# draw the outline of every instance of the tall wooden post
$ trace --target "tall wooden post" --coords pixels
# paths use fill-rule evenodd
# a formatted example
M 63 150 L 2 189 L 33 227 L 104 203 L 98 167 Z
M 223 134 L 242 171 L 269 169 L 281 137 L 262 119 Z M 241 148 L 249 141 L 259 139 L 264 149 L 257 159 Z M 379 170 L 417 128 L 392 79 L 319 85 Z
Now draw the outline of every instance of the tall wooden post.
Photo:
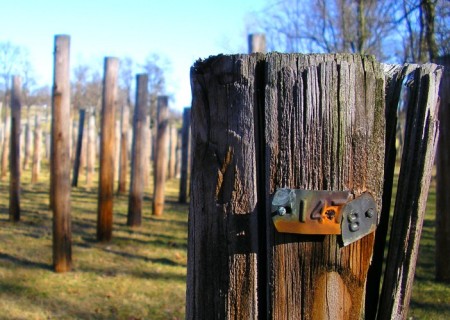
M 127 178 L 128 162 L 128 138 L 129 116 L 129 105 L 123 104 L 121 112 L 121 128 L 120 151 L 120 157 L 119 172 L 118 193 L 125 193 L 126 189 Z
M 437 184 L 436 205 L 436 229 L 435 233 L 436 245 L 435 261 L 436 267 L 436 272 L 435 277 L 437 281 L 450 282 L 450 265 L 449 261 L 450 247 L 450 198 L 447 191 L 450 190 L 450 99 L 450 55 L 446 56 L 438 59 L 437 63 L 444 66 L 444 73 L 439 92 L 441 100 L 439 110 L 440 133 L 438 147 L 436 179 Z
M 168 172 L 167 178 L 170 179 L 174 178 L 175 176 L 176 163 L 177 139 L 178 136 L 177 131 L 173 124 L 170 127 L 170 142 L 169 157 Z
M 78 132 L 77 139 L 76 151 L 75 153 L 74 168 L 72 178 L 72 185 L 73 187 L 77 187 L 81 161 L 81 156 L 83 144 L 84 125 L 85 119 L 85 109 L 80 109 L 79 112 Z
M 193 91 L 192 119 L 193 155 L 189 233 L 187 293 L 187 319 L 264 319 L 364 319 L 364 295 L 367 272 L 371 259 L 374 240 L 373 232 L 344 247 L 340 235 L 314 235 L 281 233 L 276 231 L 272 219 L 272 198 L 278 188 L 339 191 L 346 190 L 356 198 L 367 192 L 372 195 L 379 211 L 381 204 L 384 150 L 384 77 L 379 64 L 373 58 L 356 55 L 304 55 L 261 54 L 212 57 L 196 63 L 191 72 Z
M 115 113 L 117 101 L 118 87 L 117 79 L 118 81 L 119 60 L 116 58 L 105 58 L 104 67 L 103 95 L 102 102 L 101 132 L 100 155 L 98 208 L 97 237 L 98 241 L 110 241 L 112 236 L 113 210 L 114 182 L 114 167 L 115 145 Z
M 70 191 L 70 151 L 69 138 L 70 132 L 68 124 L 70 123 L 70 72 L 69 68 L 70 46 L 70 37 L 66 35 L 55 35 L 54 62 L 54 79 L 52 95 L 52 110 L 51 177 L 50 181 L 51 185 L 51 207 L 53 211 L 53 264 L 56 272 L 65 272 L 70 270 L 72 265 L 71 242 Z
M 133 119 L 133 138 L 132 151 L 131 174 L 129 199 L 128 208 L 127 225 L 132 226 L 140 226 L 142 218 L 142 207 L 144 187 L 144 170 L 145 162 L 150 161 L 146 156 L 145 139 L 149 138 L 145 135 L 148 133 L 146 117 L 146 111 L 148 100 L 148 74 L 141 74 L 137 75 L 136 102 Z
M 24 149 L 23 166 L 23 170 L 28 170 L 29 168 L 29 164 L 32 152 L 32 132 L 31 125 L 29 117 L 25 126 L 24 139 L 24 146 L 23 151 Z
M 41 123 L 39 115 L 36 114 L 35 118 L 34 139 L 33 157 L 32 166 L 32 172 L 31 183 L 37 183 L 39 179 L 40 172 L 41 166 L 41 154 L 42 136 L 42 132 Z
M 180 178 L 181 174 L 181 167 L 182 147 L 182 129 L 180 128 L 181 129 L 177 129 L 177 136 L 176 155 L 175 173 L 175 177 L 177 178 Z
M 88 132 L 86 145 L 86 182 L 87 186 L 91 187 L 93 182 L 93 178 L 95 171 L 96 154 L 97 142 L 97 133 L 95 119 L 95 115 L 92 109 L 88 119 Z
M 159 96 L 157 103 L 157 133 L 155 150 L 154 179 L 153 215 L 157 216 L 162 215 L 164 209 L 165 193 L 165 185 L 167 166 L 167 153 L 168 129 L 168 96 Z
M 191 116 L 190 112 L 191 108 L 184 108 L 183 114 L 182 135 L 182 146 L 181 165 L 181 169 L 179 201 L 181 203 L 186 203 L 187 199 L 188 189 L 188 180 L 190 163 L 189 159 L 190 149 L 190 130 L 191 132 L 190 123 Z
M 11 120 L 9 116 L 8 115 L 8 107 L 4 110 L 6 111 L 4 129 L 4 136 L 2 148 L 1 169 L 1 179 L 3 180 L 7 177 L 9 165 L 10 142 L 11 130 Z
M 10 173 L 10 188 L 9 211 L 9 221 L 16 222 L 20 220 L 20 146 L 21 124 L 21 109 L 22 105 L 21 98 L 21 78 L 18 76 L 13 76 L 12 79 L 11 106 L 11 124 L 10 147 L 10 163 L 9 167 Z
M 265 34 L 257 33 L 256 34 L 252 34 L 248 35 L 248 47 L 249 53 L 257 53 L 257 52 L 261 53 L 265 53 L 266 51 L 266 39 Z
M 144 131 L 145 129 L 144 135 L 145 137 L 143 141 L 142 147 L 144 155 L 143 168 L 144 184 L 144 188 L 149 188 L 150 186 L 150 163 L 151 147 L 150 138 L 151 134 L 150 125 L 150 117 L 148 114 L 145 119 L 144 126 Z

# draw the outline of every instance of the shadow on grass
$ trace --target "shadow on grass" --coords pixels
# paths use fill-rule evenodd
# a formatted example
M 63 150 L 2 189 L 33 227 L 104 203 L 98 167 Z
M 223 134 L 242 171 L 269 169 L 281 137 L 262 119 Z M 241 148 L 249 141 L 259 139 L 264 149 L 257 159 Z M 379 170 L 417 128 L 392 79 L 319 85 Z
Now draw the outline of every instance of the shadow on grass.
M 0 253 L 0 260 L 8 261 L 15 264 L 17 266 L 19 266 L 32 269 L 36 269 L 53 270 L 52 265 L 39 262 L 32 261 L 27 259 L 15 257 L 11 255 L 4 253 Z

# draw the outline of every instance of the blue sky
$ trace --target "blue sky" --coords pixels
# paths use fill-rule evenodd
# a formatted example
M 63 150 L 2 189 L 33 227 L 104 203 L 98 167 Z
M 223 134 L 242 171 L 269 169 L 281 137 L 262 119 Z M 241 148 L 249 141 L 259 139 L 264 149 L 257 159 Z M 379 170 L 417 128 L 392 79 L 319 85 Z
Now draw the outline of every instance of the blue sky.
M 30 60 L 40 85 L 51 84 L 53 68 L 52 61 L 54 34 L 67 34 L 71 36 L 71 68 L 81 63 L 101 66 L 103 58 L 107 56 L 125 57 L 130 56 L 136 63 L 144 63 L 146 57 L 151 53 L 156 53 L 168 59 L 171 66 L 167 75 L 168 93 L 173 95 L 172 108 L 180 110 L 191 103 L 189 69 L 195 60 L 219 53 L 234 53 L 247 51 L 246 34 L 255 30 L 246 30 L 246 23 L 255 11 L 259 10 L 266 4 L 266 0 L 184 0 L 40 0 L 0 0 L 0 41 L 10 41 L 29 50 Z

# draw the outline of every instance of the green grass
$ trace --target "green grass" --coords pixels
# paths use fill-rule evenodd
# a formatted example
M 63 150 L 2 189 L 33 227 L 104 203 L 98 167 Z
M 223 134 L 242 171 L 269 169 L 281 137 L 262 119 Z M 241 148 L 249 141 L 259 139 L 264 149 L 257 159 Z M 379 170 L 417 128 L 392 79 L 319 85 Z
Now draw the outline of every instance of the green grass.
M 419 250 L 419 255 L 417 264 L 412 296 L 410 306 L 409 315 L 409 319 L 450 319 L 450 285 L 443 283 L 436 282 L 434 279 L 435 275 L 435 218 L 436 202 L 435 179 L 433 179 L 430 187 L 427 204 Z
M 22 181 L 22 220 L 15 224 L 8 222 L 8 186 L 6 182 L 0 182 L 0 191 L 3 196 L 0 201 L 0 319 L 183 319 L 185 310 L 185 290 L 187 255 L 187 218 L 188 207 L 177 203 L 177 180 L 169 181 L 167 187 L 167 202 L 163 216 L 156 218 L 151 216 L 151 200 L 147 192 L 144 199 L 143 224 L 140 228 L 126 227 L 127 196 L 117 196 L 114 203 L 114 223 L 113 240 L 107 244 L 96 243 L 97 190 L 81 187 L 72 189 L 73 258 L 74 262 L 73 272 L 58 275 L 52 271 L 52 220 L 48 205 L 48 180 L 33 186 L 29 182 L 29 173 L 24 171 Z
M 16 224 L 8 222 L 8 181 L 0 181 L 0 244 L 0 319 L 183 319 L 185 310 L 185 290 L 187 255 L 187 226 L 188 206 L 177 204 L 178 180 L 170 180 L 167 185 L 167 202 L 164 214 L 161 218 L 151 217 L 151 200 L 147 191 L 144 201 L 143 224 L 140 228 L 126 227 L 127 196 L 115 197 L 113 240 L 107 244 L 97 243 L 95 239 L 96 226 L 97 190 L 84 187 L 84 178 L 80 177 L 80 186 L 72 190 L 73 251 L 74 267 L 72 272 L 58 275 L 51 270 L 52 220 L 48 205 L 48 186 L 47 173 L 44 166 L 43 181 L 35 185 L 30 185 L 30 172 L 23 172 L 22 183 L 22 221 Z M 450 319 L 450 286 L 434 282 L 434 233 L 435 187 L 433 182 L 430 190 L 409 314 L 408 319 Z M 146 190 L 152 190 L 150 185 Z

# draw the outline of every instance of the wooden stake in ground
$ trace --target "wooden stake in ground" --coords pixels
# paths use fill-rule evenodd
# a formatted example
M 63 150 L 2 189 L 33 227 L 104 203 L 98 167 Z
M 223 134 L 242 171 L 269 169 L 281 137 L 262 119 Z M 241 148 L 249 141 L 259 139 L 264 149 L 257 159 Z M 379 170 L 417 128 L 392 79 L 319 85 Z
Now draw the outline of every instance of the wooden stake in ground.
M 168 129 L 168 96 L 159 96 L 157 103 L 157 133 L 155 150 L 154 179 L 153 215 L 157 216 L 162 215 L 164 209 L 165 193 L 165 185 L 167 165 L 167 153 Z
M 179 201 L 181 203 L 186 203 L 187 199 L 188 189 L 188 179 L 190 163 L 189 159 L 190 151 L 190 121 L 191 117 L 190 112 L 191 108 L 184 108 L 183 114 L 182 135 L 182 146 L 181 165 L 181 169 Z
M 36 184 L 34 183 L 38 183 L 41 166 L 41 155 L 42 135 L 42 131 L 39 114 L 38 116 L 37 113 L 35 117 L 34 140 L 33 156 L 32 167 L 32 172 L 31 183 Z
M 121 112 L 121 127 L 120 150 L 119 178 L 118 187 L 118 193 L 125 193 L 126 189 L 127 176 L 128 164 L 128 139 L 129 115 L 129 105 L 123 104 Z
M 72 186 L 77 188 L 78 184 L 78 180 L 81 161 L 81 156 L 83 144 L 84 125 L 85 119 L 85 109 L 80 109 L 79 112 L 79 123 L 77 139 L 77 144 L 76 148 L 74 164 L 74 168 L 72 178 Z
M 422 66 L 413 65 L 413 69 L 407 65 L 393 72 L 391 81 L 403 81 L 402 76 L 407 77 L 409 86 L 405 88 L 407 97 L 405 138 L 395 203 L 394 213 L 389 241 L 389 249 L 386 264 L 380 301 L 378 309 L 377 319 L 406 319 L 411 295 L 425 210 L 438 136 L 438 92 L 442 71 L 441 67 L 433 64 L 426 64 Z M 393 119 L 387 119 L 388 123 Z
M 144 187 L 144 171 L 145 161 L 150 161 L 146 156 L 145 139 L 149 138 L 144 135 L 148 132 L 147 127 L 146 115 L 148 99 L 148 75 L 146 74 L 137 75 L 136 102 L 133 119 L 133 136 L 132 153 L 131 172 L 130 189 L 128 207 L 127 225 L 132 226 L 140 226 L 142 218 L 142 207 Z
M 56 272 L 65 272 L 70 270 L 72 265 L 71 236 L 70 199 L 70 166 L 71 162 L 70 157 L 70 129 L 68 124 L 70 124 L 70 72 L 69 68 L 70 46 L 70 37 L 66 35 L 55 35 L 54 62 L 54 81 L 52 95 L 52 117 L 51 170 L 50 189 L 52 194 L 51 199 L 51 207 L 53 211 L 53 265 Z
M 2 149 L 1 168 L 1 179 L 3 180 L 7 177 L 9 165 L 10 142 L 11 126 L 11 120 L 8 114 L 8 108 L 5 109 L 6 114 L 5 116 L 4 133 L 4 137 Z
M 103 95 L 102 104 L 101 131 L 100 156 L 99 181 L 98 211 L 97 232 L 97 239 L 100 241 L 110 241 L 112 236 L 113 208 L 114 184 L 114 168 L 115 146 L 115 113 L 117 101 L 118 87 L 118 81 L 119 60 L 116 58 L 105 58 L 104 67 Z
M 167 178 L 172 180 L 175 176 L 176 162 L 176 156 L 177 138 L 178 136 L 176 127 L 172 124 L 171 123 L 169 133 L 170 131 L 170 141 L 169 154 L 168 173 Z
M 10 177 L 10 188 L 9 211 L 9 220 L 13 222 L 20 221 L 20 147 L 21 121 L 21 109 L 22 105 L 21 98 L 21 78 L 18 76 L 13 76 L 12 79 L 11 106 L 11 124 L 10 147 L 10 159 L 9 163 Z
M 88 129 L 86 155 L 86 183 L 88 187 L 91 187 L 93 182 L 93 178 L 95 171 L 95 166 L 97 150 L 97 133 L 95 119 L 95 115 L 92 109 L 88 119 Z
M 30 159 L 32 154 L 32 135 L 31 122 L 29 118 L 28 118 L 25 126 L 24 145 L 23 169 L 24 170 L 28 170 L 29 166 Z
M 449 261 L 450 245 L 450 198 L 447 191 L 450 190 L 450 99 L 450 55 L 438 59 L 437 63 L 444 66 L 444 73 L 439 92 L 441 99 L 439 110 L 439 127 L 440 133 L 438 147 L 436 179 L 437 184 L 436 205 L 436 229 L 435 233 L 436 245 L 436 274 L 435 276 L 437 281 L 450 282 L 450 265 Z
M 312 190 L 348 191 L 353 199 L 368 193 L 374 198 L 378 211 L 381 207 L 384 151 L 384 77 L 379 63 L 372 58 L 359 55 L 343 55 L 258 54 L 213 57 L 195 64 L 191 72 L 193 91 L 192 120 L 193 153 L 191 205 L 190 209 L 187 292 L 187 319 L 359 319 L 364 318 L 364 295 L 367 273 L 371 259 L 374 240 L 373 232 L 343 248 L 340 235 L 314 235 L 281 233 L 276 231 L 272 219 L 272 200 L 277 188 Z

